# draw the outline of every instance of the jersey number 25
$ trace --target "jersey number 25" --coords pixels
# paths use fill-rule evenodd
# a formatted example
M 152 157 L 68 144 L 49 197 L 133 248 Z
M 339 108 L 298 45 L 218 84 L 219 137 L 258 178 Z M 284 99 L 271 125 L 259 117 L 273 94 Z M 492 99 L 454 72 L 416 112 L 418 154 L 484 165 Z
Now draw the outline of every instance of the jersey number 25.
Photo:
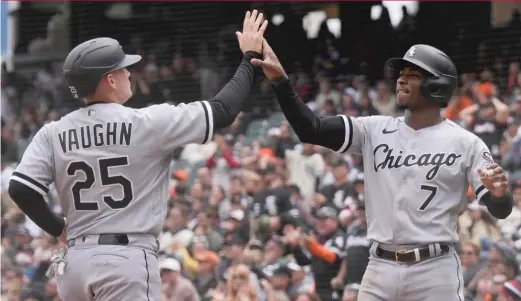
M 113 157 L 113 158 L 98 159 L 99 170 L 99 174 L 102 186 L 116 185 L 117 184 L 121 186 L 123 191 L 123 196 L 121 200 L 116 200 L 111 196 L 103 196 L 103 200 L 111 209 L 121 209 L 127 207 L 133 199 L 133 189 L 131 181 L 122 175 L 109 175 L 109 168 L 116 167 L 128 166 L 128 157 Z M 79 172 L 83 172 L 85 175 L 85 180 L 81 181 L 76 181 L 71 188 L 74 202 L 74 206 L 76 210 L 91 211 L 99 210 L 99 205 L 97 201 L 91 202 L 81 202 L 81 191 L 91 189 L 96 180 L 94 170 L 89 164 L 84 161 L 75 161 L 70 164 L 67 169 L 67 174 L 70 176 L 74 176 Z

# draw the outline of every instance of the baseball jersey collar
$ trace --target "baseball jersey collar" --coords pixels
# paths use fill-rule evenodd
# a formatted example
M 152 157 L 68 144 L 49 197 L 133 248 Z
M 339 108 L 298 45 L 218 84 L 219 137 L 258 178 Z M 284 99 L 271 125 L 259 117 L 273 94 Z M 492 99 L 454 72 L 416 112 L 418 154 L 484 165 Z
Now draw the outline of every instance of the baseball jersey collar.
M 96 101 L 90 101 L 92 102 L 87 102 L 85 103 L 85 107 L 87 107 L 98 104 L 109 104 L 113 102 Z

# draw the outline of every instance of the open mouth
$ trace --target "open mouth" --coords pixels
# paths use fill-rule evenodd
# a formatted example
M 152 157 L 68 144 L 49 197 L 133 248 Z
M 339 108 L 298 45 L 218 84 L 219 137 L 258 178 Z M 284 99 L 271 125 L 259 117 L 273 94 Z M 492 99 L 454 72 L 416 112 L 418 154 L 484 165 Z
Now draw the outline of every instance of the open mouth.
M 402 93 L 404 94 L 408 94 L 409 92 L 408 90 L 403 88 L 400 88 L 396 90 L 397 95 L 398 94 Z

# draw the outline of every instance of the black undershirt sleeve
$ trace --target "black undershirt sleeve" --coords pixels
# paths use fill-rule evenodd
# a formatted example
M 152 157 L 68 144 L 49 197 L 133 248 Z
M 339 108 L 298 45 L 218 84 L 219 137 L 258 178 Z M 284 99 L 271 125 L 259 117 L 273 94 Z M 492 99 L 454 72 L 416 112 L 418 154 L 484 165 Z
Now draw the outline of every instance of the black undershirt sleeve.
M 240 112 L 244 101 L 248 98 L 255 79 L 255 71 L 254 67 L 250 62 L 252 58 L 262 59 L 261 54 L 251 51 L 244 53 L 244 57 L 235 74 L 231 80 L 214 97 L 209 100 L 212 109 L 214 125 L 215 130 L 227 127 L 232 124 Z
M 28 217 L 38 226 L 46 232 L 55 237 L 59 237 L 63 232 L 65 225 L 64 219 L 52 212 L 42 195 L 31 188 L 17 181 L 11 180 L 9 184 L 8 192 L 11 198 Z
M 508 217 L 511 213 L 513 208 L 513 198 L 511 194 L 507 193 L 502 197 L 498 198 L 494 196 L 488 191 L 482 198 L 483 202 L 486 206 L 491 215 L 499 219 L 504 219 Z
M 286 78 L 276 82 L 274 82 L 272 86 L 279 104 L 286 118 L 299 138 L 301 142 L 319 145 L 337 151 L 339 151 L 344 143 L 346 127 L 343 118 L 339 116 L 318 117 L 313 112 L 299 97 L 292 86 L 290 81 Z

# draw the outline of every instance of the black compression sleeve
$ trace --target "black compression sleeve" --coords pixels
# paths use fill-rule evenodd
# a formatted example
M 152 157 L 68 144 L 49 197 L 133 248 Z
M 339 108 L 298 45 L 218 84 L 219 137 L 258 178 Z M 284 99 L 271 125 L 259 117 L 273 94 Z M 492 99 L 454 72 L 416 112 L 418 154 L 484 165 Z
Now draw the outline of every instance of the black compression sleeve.
M 11 198 L 28 217 L 38 226 L 46 232 L 58 238 L 63 232 L 65 225 L 64 219 L 52 212 L 41 194 L 19 182 L 11 180 L 9 184 L 8 192 Z
M 214 124 L 214 128 L 218 129 L 227 127 L 232 124 L 240 112 L 244 101 L 245 101 L 250 94 L 251 89 L 254 83 L 255 75 L 254 67 L 250 62 L 252 58 L 262 59 L 262 56 L 258 53 L 249 51 L 245 53 L 244 57 L 235 74 L 225 87 L 210 100 L 210 104 L 212 109 Z
M 338 116 L 317 117 L 309 107 L 299 98 L 288 79 L 284 79 L 277 82 L 273 83 L 273 89 L 276 95 L 277 100 L 286 118 L 299 138 L 301 142 L 319 145 L 337 151 L 341 149 L 344 143 L 346 127 L 342 117 Z
M 495 217 L 499 219 L 505 219 L 511 214 L 513 206 L 513 199 L 511 194 L 507 193 L 502 197 L 498 198 L 494 196 L 488 191 L 482 198 L 483 202 L 486 206 L 490 213 Z

